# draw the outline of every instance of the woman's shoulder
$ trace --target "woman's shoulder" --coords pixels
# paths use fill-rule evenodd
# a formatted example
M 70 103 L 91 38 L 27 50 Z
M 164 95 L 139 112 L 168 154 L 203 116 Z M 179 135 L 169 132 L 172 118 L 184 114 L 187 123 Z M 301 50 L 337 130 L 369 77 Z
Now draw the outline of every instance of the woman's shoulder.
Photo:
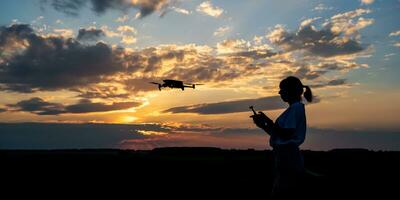
M 293 111 L 304 111 L 305 109 L 305 107 L 304 102 L 303 104 L 300 100 L 299 102 L 296 102 L 292 104 L 289 108 Z

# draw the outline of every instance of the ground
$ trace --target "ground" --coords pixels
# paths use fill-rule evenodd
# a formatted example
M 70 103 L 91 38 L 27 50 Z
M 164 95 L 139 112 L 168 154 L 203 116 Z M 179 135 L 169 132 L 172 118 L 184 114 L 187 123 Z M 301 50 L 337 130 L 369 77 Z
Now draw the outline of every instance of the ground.
M 87 195 L 91 198 L 109 195 L 113 197 L 124 196 L 133 199 L 144 195 L 149 199 L 156 197 L 164 199 L 188 199 L 199 198 L 208 199 L 218 197 L 222 198 L 267 199 L 272 186 L 273 174 L 272 151 L 240 150 L 225 150 L 214 148 L 163 148 L 150 151 L 139 151 L 106 149 L 98 150 L 54 150 L 50 151 L 4 150 L 0 152 L 3 191 L 8 192 L 15 196 L 26 195 L 32 198 L 36 196 L 48 196 L 54 193 L 60 197 Z M 355 197 L 359 198 L 376 196 L 382 200 L 396 194 L 400 171 L 400 152 L 376 152 L 360 149 L 343 149 L 324 152 L 314 151 L 303 151 L 307 170 L 323 175 L 317 176 L 308 175 L 304 185 L 305 194 L 309 199 L 342 198 Z

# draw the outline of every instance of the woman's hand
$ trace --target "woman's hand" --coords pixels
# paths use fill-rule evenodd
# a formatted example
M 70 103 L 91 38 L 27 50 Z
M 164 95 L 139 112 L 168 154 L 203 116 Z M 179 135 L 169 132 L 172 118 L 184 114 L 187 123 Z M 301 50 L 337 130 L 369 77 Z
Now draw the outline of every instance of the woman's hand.
M 251 116 L 249 117 L 253 118 L 253 122 L 260 128 L 265 130 L 269 126 L 273 125 L 273 121 L 267 116 L 262 112 L 260 111 L 261 112 L 257 112 L 259 113 Z

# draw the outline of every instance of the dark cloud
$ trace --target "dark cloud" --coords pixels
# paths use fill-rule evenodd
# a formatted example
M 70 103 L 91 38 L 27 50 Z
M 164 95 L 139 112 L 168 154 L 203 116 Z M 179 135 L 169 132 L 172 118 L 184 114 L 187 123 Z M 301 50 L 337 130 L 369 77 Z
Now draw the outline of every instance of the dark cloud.
M 120 92 L 117 87 L 113 86 L 90 86 L 83 89 L 75 88 L 69 90 L 71 91 L 80 93 L 76 96 L 78 97 L 86 99 L 90 99 L 97 98 L 103 99 L 122 98 L 129 98 L 130 94 L 128 93 Z
M 120 148 L 120 144 L 125 140 L 134 139 L 144 139 L 148 137 L 140 133 L 139 131 L 159 131 L 166 132 L 170 131 L 159 124 L 135 124 L 131 125 L 113 124 L 71 124 L 53 123 L 49 124 L 43 123 L 0 123 L 0 149 L 69 149 L 92 148 Z
M 315 88 L 321 88 L 331 86 L 337 86 L 348 85 L 347 80 L 348 79 L 335 79 L 331 80 L 325 83 L 320 83 L 312 85 L 310 85 L 310 87 Z
M 221 68 L 217 67 L 213 67 L 208 65 L 203 65 L 201 66 L 195 66 L 188 68 L 175 68 L 171 70 L 165 74 L 166 77 L 170 77 L 174 79 L 183 80 L 187 80 L 190 82 L 217 82 L 235 79 L 243 75 L 240 71 L 231 70 L 227 70 L 222 67 Z M 189 78 L 190 80 L 187 79 Z
M 215 103 L 210 103 L 187 106 L 176 107 L 165 110 L 162 112 L 179 113 L 188 113 L 209 114 L 220 114 L 240 112 L 252 112 L 249 110 L 249 106 L 254 105 L 256 110 L 270 110 L 286 108 L 287 106 L 282 100 L 279 96 L 272 96 L 270 97 L 266 97 L 255 99 L 248 99 L 232 101 L 228 101 Z
M 281 27 L 277 27 L 269 36 L 270 41 L 288 51 L 299 50 L 305 50 L 313 55 L 324 57 L 330 57 L 340 55 L 344 55 L 358 53 L 366 49 L 365 45 L 363 46 L 360 42 L 353 38 L 344 38 L 341 32 L 336 33 L 331 30 L 327 28 L 318 30 L 314 27 L 310 25 L 300 27 L 297 32 L 288 32 Z
M 187 49 L 179 50 L 167 48 L 166 49 L 162 48 L 158 49 L 162 52 L 158 52 L 157 48 L 153 47 L 149 47 L 139 51 L 128 53 L 126 53 L 123 48 L 121 54 L 123 54 L 125 63 L 127 66 L 127 71 L 132 73 L 137 72 L 142 72 L 149 76 L 158 72 L 162 67 L 163 62 L 168 60 L 175 59 L 178 63 L 182 62 L 187 54 L 197 54 L 193 50 Z
M 78 15 L 80 10 L 84 7 L 89 5 L 93 11 L 97 14 L 103 14 L 108 11 L 112 10 L 126 11 L 131 8 L 139 9 L 140 17 L 144 17 L 156 11 L 160 11 L 162 16 L 166 12 L 166 8 L 170 5 L 176 1 L 174 0 L 142 0 L 138 1 L 116 0 L 42 0 L 42 5 L 46 4 L 50 4 L 56 11 L 62 12 L 68 15 L 74 15 L 72 16 Z
M 273 110 L 287 108 L 287 103 L 283 102 L 280 96 L 268 96 L 270 97 L 265 97 L 254 99 L 247 99 L 231 101 L 220 102 L 214 103 L 209 103 L 193 105 L 176 107 L 170 108 L 162 112 L 167 113 L 185 113 L 210 114 L 221 114 L 243 112 L 251 112 L 248 106 L 255 106 L 255 109 L 260 111 L 269 110 Z M 319 97 L 315 96 L 313 98 L 313 103 L 317 103 L 320 102 Z
M 32 89 L 29 85 L 14 83 L 13 84 L 1 85 L 0 86 L 0 90 L 7 91 L 11 91 L 23 93 L 31 93 L 35 92 L 34 89 Z
M 329 71 L 325 70 L 311 70 L 310 67 L 306 66 L 304 66 L 299 68 L 294 72 L 287 73 L 282 76 L 282 78 L 289 76 L 295 76 L 299 78 L 300 79 L 313 80 L 318 78 Z
M 260 59 L 274 55 L 274 53 L 267 51 L 251 51 L 234 53 L 228 56 L 217 57 L 207 52 L 202 52 L 201 47 L 191 46 L 178 47 L 174 45 L 164 45 L 156 48 L 152 47 L 132 52 L 122 48 L 113 48 L 109 45 L 101 42 L 94 44 L 81 42 L 80 40 L 89 40 L 103 34 L 99 29 L 81 29 L 78 35 L 79 40 L 72 38 L 66 38 L 59 36 L 43 36 L 35 33 L 29 25 L 15 24 L 8 27 L 1 27 L 0 38 L 0 47 L 3 52 L 0 61 L 0 90 L 27 93 L 39 91 L 74 90 L 80 93 L 78 97 L 87 98 L 116 98 L 125 96 L 130 92 L 148 91 L 154 89 L 148 82 L 153 81 L 159 81 L 167 78 L 181 80 L 189 82 L 217 82 L 228 81 L 250 75 L 258 69 L 251 60 Z M 122 84 L 126 91 L 120 91 L 92 90 L 103 83 L 116 84 Z M 167 71 L 161 71 L 166 61 L 171 63 Z
M 134 107 L 140 106 L 142 104 L 138 102 L 114 102 L 111 104 L 98 103 L 94 103 L 89 100 L 85 99 L 84 99 L 79 102 L 79 103 L 71 105 L 66 106 L 65 109 L 67 113 L 80 113 L 99 112 L 103 112 L 117 110 L 122 110 Z
M 91 41 L 95 41 L 101 37 L 105 36 L 105 33 L 100 29 L 91 28 L 89 29 L 80 29 L 78 33 L 77 40 L 84 40 Z
M 85 86 L 89 84 L 101 82 L 103 78 L 124 70 L 117 54 L 122 52 L 115 51 L 109 46 L 100 42 L 93 45 L 84 45 L 73 39 L 65 39 L 61 37 L 45 37 L 35 34 L 29 25 L 15 24 L 9 27 L 0 27 L 0 49 L 7 51 L 13 46 L 24 46 L 23 51 L 16 53 L 10 53 L 10 56 L 2 56 L 3 62 L 0 62 L 0 82 L 2 90 L 6 90 L 20 92 L 33 92 L 39 90 L 50 90 L 65 89 L 78 86 Z
M 111 97 L 115 94 L 124 96 L 126 92 L 104 94 L 108 91 L 100 91 L 94 92 L 90 88 L 99 87 L 97 83 L 115 83 L 126 84 L 126 89 L 131 92 L 140 91 L 147 91 L 153 88 L 147 82 L 160 80 L 159 76 L 192 82 L 203 81 L 222 81 L 231 80 L 247 74 L 250 70 L 233 69 L 230 64 L 225 60 L 206 54 L 197 51 L 196 47 L 177 48 L 176 46 L 162 46 L 158 48 L 148 48 L 138 51 L 127 51 L 123 48 L 112 48 L 108 45 L 101 42 L 94 44 L 84 44 L 73 38 L 66 38 L 59 36 L 42 36 L 35 33 L 29 25 L 15 24 L 8 27 L 1 27 L 0 38 L 0 47 L 8 56 L 1 56 L 0 65 L 0 90 L 29 93 L 37 91 L 52 91 L 64 89 L 81 91 L 80 97 L 88 98 L 105 97 Z M 99 35 L 100 31 L 88 29 L 81 29 L 78 38 L 83 40 Z M 172 69 L 160 75 L 160 71 L 165 61 L 173 60 Z M 136 72 L 136 76 L 129 77 Z M 13 51 L 14 46 L 17 50 Z
M 125 56 L 129 63 L 129 67 L 128 71 L 133 72 L 143 72 L 145 76 L 142 75 L 126 79 L 122 82 L 126 86 L 126 90 L 134 92 L 139 91 L 148 91 L 158 89 L 152 85 L 148 84 L 148 82 L 159 82 L 165 79 L 171 79 L 182 80 L 186 82 L 202 83 L 207 82 L 216 82 L 227 81 L 244 76 L 255 70 L 244 70 L 245 64 L 239 66 L 241 67 L 233 68 L 229 60 L 202 53 L 191 47 L 186 47 L 182 49 L 177 49 L 171 45 L 158 48 L 148 48 Z M 173 60 L 172 64 L 168 65 L 169 70 L 159 73 L 165 61 L 169 61 Z
M 55 115 L 60 114 L 65 112 L 64 106 L 61 104 L 57 103 L 53 103 L 47 102 L 40 98 L 36 97 L 28 100 L 23 100 L 15 104 L 10 104 L 8 105 L 9 107 L 17 110 L 17 111 L 21 111 L 30 112 L 39 115 Z
M 178 146 L 211 146 L 233 149 L 246 149 L 250 148 L 263 149 L 267 148 L 267 135 L 261 130 L 257 128 L 220 128 L 211 134 L 195 134 L 205 132 L 200 128 L 194 133 L 171 134 L 167 137 L 159 136 L 144 135 L 139 132 L 144 131 L 150 131 L 161 132 L 169 134 L 177 131 L 172 127 L 167 127 L 161 124 L 93 124 L 19 123 L 0 123 L 0 149 L 54 149 L 119 148 L 144 149 L 157 147 Z M 320 150 L 329 150 L 337 148 L 363 148 L 377 150 L 392 150 L 396 151 L 400 150 L 400 135 L 398 130 L 356 130 L 340 130 L 309 128 L 307 130 L 307 141 L 301 146 L 305 149 Z
M 344 71 L 361 67 L 363 67 L 366 65 L 349 62 L 347 63 L 321 63 L 317 65 L 309 64 L 305 62 L 298 62 L 291 65 L 296 66 L 298 66 L 297 67 L 295 71 L 288 71 L 283 73 L 281 77 L 282 78 L 284 78 L 288 76 L 295 76 L 301 79 L 309 80 L 314 81 L 316 80 L 327 73 L 333 71 Z M 334 84 L 339 85 L 344 85 L 345 79 L 339 79 L 335 80 L 331 80 L 332 82 L 327 85 L 326 84 L 328 83 L 314 84 L 317 87 L 323 87 L 331 85 L 332 87 Z
M 19 102 L 15 104 L 10 104 L 7 106 L 15 111 L 19 111 L 30 112 L 39 115 L 56 115 L 70 113 L 83 113 L 100 112 L 104 112 L 116 110 L 121 110 L 139 106 L 142 103 L 136 102 L 115 102 L 111 104 L 97 103 L 92 102 L 87 99 L 83 99 L 76 104 L 68 105 L 66 106 L 62 104 L 58 103 L 54 103 L 48 102 L 40 98 L 36 97 L 28 100 L 24 100 Z
M 0 48 L 1 56 L 6 53 L 5 52 L 5 51 L 11 49 L 17 45 L 19 45 L 23 39 L 31 37 L 31 35 L 35 33 L 34 32 L 30 25 L 24 24 L 20 24 L 16 25 L 12 25 L 8 27 L 2 26 L 0 28 Z
M 86 0 L 41 0 L 42 7 L 45 4 L 49 3 L 54 9 L 58 11 L 63 12 L 68 15 L 78 15 L 78 11 L 89 1 Z
M 196 54 L 196 60 L 186 63 L 182 63 L 189 67 L 180 67 L 178 65 L 165 73 L 164 76 L 169 78 L 181 80 L 185 80 L 189 82 L 214 82 L 229 81 L 241 77 L 245 76 L 254 71 L 250 69 L 246 70 L 242 69 L 247 66 L 243 66 L 236 68 L 231 66 L 228 60 L 207 55 Z M 247 63 L 241 63 L 244 65 Z
M 4 108 L 0 108 L 0 113 L 8 111 L 8 110 Z

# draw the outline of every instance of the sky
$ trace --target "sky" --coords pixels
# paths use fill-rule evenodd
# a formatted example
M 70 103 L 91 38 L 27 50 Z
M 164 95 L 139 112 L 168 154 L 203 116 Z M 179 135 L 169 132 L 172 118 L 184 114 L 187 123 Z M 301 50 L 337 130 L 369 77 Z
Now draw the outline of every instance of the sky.
M 288 106 L 278 97 L 279 81 L 288 76 L 296 76 L 312 89 L 315 101 L 306 104 L 308 135 L 303 149 L 326 150 L 337 148 L 364 148 L 376 150 L 400 150 L 400 110 L 399 69 L 400 59 L 400 0 L 277 0 L 114 0 L 2 0 L 0 4 L 0 149 L 98 148 L 149 149 L 168 146 L 207 146 L 246 149 L 268 149 L 268 135 L 255 127 L 250 117 L 250 105 L 276 119 Z M 195 88 L 158 90 L 157 86 L 148 82 L 161 82 L 167 78 L 201 84 Z

